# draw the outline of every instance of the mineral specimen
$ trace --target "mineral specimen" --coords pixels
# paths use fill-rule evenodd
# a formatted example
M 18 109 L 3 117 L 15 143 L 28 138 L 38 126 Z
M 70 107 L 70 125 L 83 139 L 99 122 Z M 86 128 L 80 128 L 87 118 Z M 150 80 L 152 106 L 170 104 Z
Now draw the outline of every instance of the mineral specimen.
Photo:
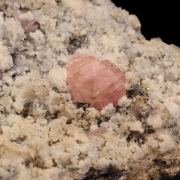
M 110 103 L 111 103 L 115 106 L 117 105 L 118 101 L 121 97 L 125 95 L 125 77 L 122 71 L 117 67 L 107 60 L 99 60 L 92 56 L 82 55 L 77 54 L 79 55 L 74 55 L 67 64 L 66 69 L 67 67 L 67 81 L 70 93 L 72 94 L 73 99 L 79 102 L 89 103 L 90 104 L 97 109 L 101 110 L 104 107 Z

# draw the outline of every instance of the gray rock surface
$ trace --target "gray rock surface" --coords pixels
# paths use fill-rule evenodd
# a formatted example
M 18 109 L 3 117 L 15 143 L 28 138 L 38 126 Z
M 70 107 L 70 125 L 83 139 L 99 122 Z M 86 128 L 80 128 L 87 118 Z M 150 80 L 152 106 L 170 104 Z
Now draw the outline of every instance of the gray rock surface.
M 19 0 L 0 0 L 0 7 L 0 179 L 31 180 L 50 179 L 55 180 L 64 179 L 114 179 L 147 179 L 151 177 L 158 179 L 163 175 L 173 176 L 178 173 L 180 165 L 180 147 L 179 143 L 180 135 L 180 49 L 172 45 L 167 45 L 159 39 L 145 40 L 140 31 L 140 24 L 137 17 L 120 8 L 115 7 L 109 0 Z M 119 106 L 115 108 L 110 104 L 101 111 L 95 109 L 84 104 L 73 102 L 66 86 L 66 75 L 64 66 L 73 53 L 90 54 L 99 58 L 108 59 L 124 71 L 126 78 L 127 95 L 119 101 Z

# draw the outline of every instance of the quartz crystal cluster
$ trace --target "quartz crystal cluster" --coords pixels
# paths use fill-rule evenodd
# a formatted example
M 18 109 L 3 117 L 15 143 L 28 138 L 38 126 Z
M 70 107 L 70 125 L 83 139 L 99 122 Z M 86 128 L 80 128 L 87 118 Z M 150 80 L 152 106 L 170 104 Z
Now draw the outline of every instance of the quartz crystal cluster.
M 92 180 L 96 179 L 113 180 L 142 180 L 179 179 L 180 165 L 180 48 L 166 44 L 157 38 L 146 40 L 141 33 L 141 24 L 135 15 L 130 14 L 125 10 L 117 7 L 109 0 L 0 0 L 0 180 Z

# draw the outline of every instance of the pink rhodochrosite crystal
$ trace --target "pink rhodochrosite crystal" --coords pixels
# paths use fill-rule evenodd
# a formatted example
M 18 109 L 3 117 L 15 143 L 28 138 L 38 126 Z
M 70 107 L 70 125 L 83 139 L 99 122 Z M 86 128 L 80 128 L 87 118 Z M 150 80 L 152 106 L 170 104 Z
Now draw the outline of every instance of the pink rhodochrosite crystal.
M 125 95 L 125 77 L 122 71 L 117 67 L 107 60 L 99 60 L 92 56 L 83 55 L 77 54 L 79 55 L 74 55 L 66 65 L 67 73 L 67 81 L 69 90 L 74 100 L 78 102 L 87 103 L 99 110 L 100 110 L 110 103 L 113 103 L 114 106 L 117 106 L 118 101 L 121 97 Z
M 14 18 L 15 18 L 20 22 L 22 27 L 26 33 L 30 32 L 34 32 L 38 27 L 37 23 L 36 23 L 35 19 L 29 17 L 29 18 L 25 16 L 27 13 L 24 13 L 19 10 L 15 11 L 13 14 Z

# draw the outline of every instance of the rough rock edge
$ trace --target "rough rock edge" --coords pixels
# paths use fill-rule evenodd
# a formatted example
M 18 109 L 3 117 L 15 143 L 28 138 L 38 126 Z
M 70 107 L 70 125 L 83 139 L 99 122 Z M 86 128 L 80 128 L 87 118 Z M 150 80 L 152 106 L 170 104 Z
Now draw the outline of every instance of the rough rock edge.
M 127 178 L 146 179 L 150 176 L 158 179 L 161 175 L 159 169 L 173 176 L 179 171 L 179 136 L 177 131 L 180 126 L 178 113 L 179 101 L 178 93 L 179 89 L 178 82 L 180 62 L 179 47 L 169 46 L 157 39 L 146 41 L 140 33 L 140 25 L 136 17 L 119 8 L 115 8 L 108 0 L 102 1 L 98 0 L 84 3 L 80 0 L 73 4 L 71 0 L 64 0 L 57 6 L 56 1 L 48 0 L 44 4 L 42 0 L 36 1 L 32 0 L 28 1 L 18 0 L 22 6 L 22 10 L 30 9 L 40 26 L 38 30 L 29 34 L 25 34 L 19 22 L 11 18 L 13 9 L 18 7 L 18 3 L 12 7 L 13 1 L 0 1 L 0 5 L 4 14 L 0 14 L 0 29 L 6 36 L 0 35 L 4 45 L 12 56 L 16 66 L 2 74 L 0 101 L 0 159 L 0 175 L 4 178 L 24 179 L 55 178 L 77 179 L 84 178 L 90 167 L 95 168 L 101 174 L 106 174 L 105 171 L 110 164 L 124 173 L 122 177 Z M 127 89 L 137 83 L 139 84 L 143 93 L 134 93 L 131 99 L 125 98 L 119 102 L 119 107 L 115 109 L 110 105 L 101 112 L 82 104 L 76 104 L 72 102 L 70 96 L 62 86 L 58 87 L 55 81 L 56 72 L 47 78 L 47 74 L 53 66 L 63 66 L 68 61 L 68 43 L 75 39 L 69 50 L 84 53 L 91 53 L 99 57 L 109 58 L 114 63 L 125 71 L 128 80 Z M 154 123 L 149 119 L 151 126 L 144 121 L 152 112 L 161 116 L 160 121 Z M 159 161 L 172 164 L 169 168 L 154 166 L 153 162 L 157 162 L 159 156 L 163 156 Z M 60 26 L 64 11 L 66 14 L 65 22 L 71 21 L 70 25 Z M 80 37 L 86 37 L 87 41 L 82 41 Z M 161 75 L 165 76 L 168 83 L 163 80 Z M 94 21 L 93 10 L 95 11 L 96 21 Z M 143 172 L 139 164 L 144 164 Z M 165 99 L 164 106 L 159 102 Z M 101 22 L 105 22 L 103 18 L 107 19 L 107 25 Z M 104 15 L 97 18 L 98 13 Z M 4 5 L 5 3 L 9 5 L 9 9 Z M 86 20 L 80 18 L 82 14 Z M 66 151 L 62 150 L 67 145 Z M 67 28 L 64 32 L 63 26 Z M 164 90 L 166 96 L 162 95 Z M 43 12 L 38 11 L 39 7 Z M 44 41 L 47 46 L 44 48 Z M 59 17 L 56 12 L 60 12 Z

